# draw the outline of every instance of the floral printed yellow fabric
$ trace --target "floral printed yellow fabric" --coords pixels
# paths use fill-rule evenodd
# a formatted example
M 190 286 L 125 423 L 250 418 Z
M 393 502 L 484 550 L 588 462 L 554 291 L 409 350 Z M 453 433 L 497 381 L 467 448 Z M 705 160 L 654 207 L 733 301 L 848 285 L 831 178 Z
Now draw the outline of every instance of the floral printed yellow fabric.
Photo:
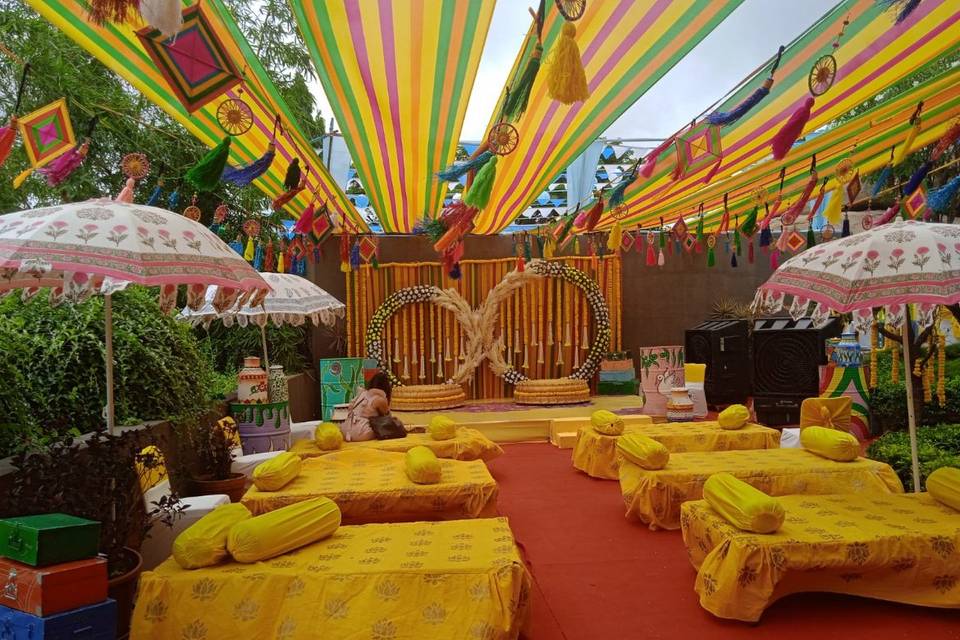
M 449 522 L 342 526 L 333 536 L 270 561 L 247 565 L 233 563 L 187 572 L 170 560 L 142 575 L 131 637 L 185 640 L 233 640 L 252 638 L 303 640 L 318 638 L 347 638 L 387 640 L 414 638 L 448 638 L 515 639 L 527 616 L 531 579 L 520 557 L 505 518 Z
M 431 450 L 422 446 L 412 448 L 405 453 L 405 470 L 409 479 L 416 484 L 435 484 L 440 482 L 442 477 L 442 471 L 439 460 Z
M 252 517 L 248 509 L 243 504 L 233 503 L 219 506 L 179 534 L 173 544 L 172 555 L 179 565 L 185 569 L 195 569 L 216 564 L 227 558 L 227 539 L 230 529 L 237 523 Z
M 802 446 L 813 453 L 832 460 L 843 462 L 856 460 L 861 451 L 859 442 L 855 436 L 845 432 L 826 427 L 810 426 L 801 430 L 800 439 Z
M 743 481 L 727 473 L 717 473 L 707 479 L 703 488 L 704 499 L 720 515 L 731 524 L 742 530 L 765 534 L 774 532 L 781 526 L 784 519 L 784 511 L 777 499 L 767 495 Z
M 340 525 L 341 515 L 338 506 L 327 498 L 313 498 L 247 520 L 243 520 L 231 527 L 227 537 L 227 549 L 236 562 L 250 563 L 268 559 L 302 547 L 332 535 Z
M 299 456 L 289 452 L 285 452 L 262 463 L 255 468 L 253 474 L 253 484 L 262 491 L 277 491 L 293 480 L 300 473 L 302 462 Z
M 457 433 L 456 423 L 451 419 L 442 415 L 435 415 L 430 420 L 427 431 L 433 440 L 448 440 L 456 437 Z
M 862 458 L 851 462 L 838 462 L 823 458 L 802 449 L 773 449 L 748 451 L 729 451 L 672 454 L 668 468 L 651 471 L 625 461 L 620 466 L 620 483 L 629 518 L 642 520 L 653 528 L 676 529 L 680 527 L 680 506 L 684 501 L 701 499 L 704 481 L 714 473 L 727 472 L 773 497 L 795 494 L 818 495 L 842 492 L 858 492 L 878 494 L 903 493 L 902 483 L 888 464 Z
M 733 430 L 739 429 L 745 425 L 749 418 L 749 411 L 743 404 L 735 404 L 726 408 L 718 414 L 718 423 L 721 428 Z
M 627 461 L 647 469 L 663 469 L 669 462 L 670 453 L 664 445 L 640 433 L 634 432 L 623 436 L 617 439 L 617 451 Z
M 411 448 L 421 445 L 428 447 L 440 458 L 463 460 L 492 460 L 503 453 L 501 447 L 475 429 L 457 427 L 455 438 L 446 440 L 435 440 L 427 433 L 412 433 L 403 438 L 344 443 L 342 450 L 369 449 L 397 452 L 405 452 Z M 304 458 L 323 456 L 333 452 L 320 449 L 314 441 L 300 440 L 291 445 L 290 451 Z
M 323 422 L 315 429 L 314 440 L 316 447 L 323 451 L 333 451 L 341 448 L 344 441 L 343 435 L 339 428 L 333 423 Z
M 833 398 L 807 398 L 802 402 L 799 423 L 801 428 L 812 426 L 818 426 L 845 431 L 850 431 L 852 408 L 852 398 L 845 396 Z
M 757 621 L 768 606 L 780 598 L 796 592 L 836 592 L 933 607 L 960 607 L 960 513 L 936 502 L 929 494 L 893 495 L 857 494 L 816 496 L 786 496 L 779 499 L 788 516 L 778 532 L 763 536 L 737 531 L 703 501 L 685 502 L 681 514 L 683 537 L 692 562 L 699 570 L 695 585 L 702 606 L 716 616 L 746 621 Z
M 767 449 L 779 447 L 780 434 L 777 430 L 750 423 L 735 431 L 723 430 L 715 420 L 706 422 L 643 424 L 625 425 L 624 433 L 641 433 L 663 444 L 671 453 L 682 452 L 715 451 L 751 449 Z M 591 427 L 583 427 L 579 430 L 573 454 L 573 466 L 595 478 L 617 480 L 619 466 L 616 448 L 617 437 L 604 436 Z
M 960 512 L 960 469 L 948 467 L 941 467 L 929 475 L 926 481 L 926 487 L 928 492 L 939 502 Z
M 497 485 L 482 461 L 440 460 L 442 480 L 438 484 L 417 485 L 408 478 L 405 469 L 405 454 L 369 450 L 371 449 L 346 449 L 320 458 L 305 460 L 300 475 L 280 492 L 263 492 L 252 486 L 241 500 L 255 515 L 318 496 L 327 496 L 341 507 L 344 524 L 405 521 L 486 517 L 496 514 Z

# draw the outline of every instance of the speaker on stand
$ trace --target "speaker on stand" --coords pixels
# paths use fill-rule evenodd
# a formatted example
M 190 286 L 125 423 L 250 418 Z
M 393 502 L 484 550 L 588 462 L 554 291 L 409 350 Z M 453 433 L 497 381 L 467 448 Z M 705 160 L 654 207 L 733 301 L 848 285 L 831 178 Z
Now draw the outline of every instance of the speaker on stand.
M 748 336 L 748 322 L 744 320 L 724 320 L 708 320 L 685 332 L 685 362 L 706 364 L 706 371 L 704 388 L 708 405 L 712 407 L 746 402 L 751 392 L 751 366 Z

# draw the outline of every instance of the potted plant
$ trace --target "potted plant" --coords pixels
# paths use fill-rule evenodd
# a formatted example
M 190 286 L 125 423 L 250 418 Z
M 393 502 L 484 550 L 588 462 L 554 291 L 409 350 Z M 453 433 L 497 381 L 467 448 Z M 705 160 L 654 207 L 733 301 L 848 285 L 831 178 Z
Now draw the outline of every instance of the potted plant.
M 201 415 L 184 419 L 177 424 L 175 431 L 179 445 L 181 469 L 188 479 L 189 491 L 192 495 L 226 494 L 234 502 L 239 502 L 244 494 L 246 478 L 243 474 L 231 472 L 231 467 L 234 456 L 233 450 L 238 446 L 239 438 L 237 425 L 232 419 L 226 418 L 218 420 L 214 412 L 207 412 Z

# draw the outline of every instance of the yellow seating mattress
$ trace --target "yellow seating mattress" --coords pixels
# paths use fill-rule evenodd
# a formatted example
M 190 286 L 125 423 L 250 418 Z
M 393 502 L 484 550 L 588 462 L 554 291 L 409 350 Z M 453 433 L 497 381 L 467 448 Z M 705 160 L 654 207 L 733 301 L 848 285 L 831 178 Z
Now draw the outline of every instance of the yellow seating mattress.
M 318 458 L 304 460 L 300 475 L 277 492 L 266 492 L 251 486 L 241 501 L 255 516 L 284 506 L 316 497 L 328 497 L 340 506 L 343 524 L 423 520 L 448 520 L 496 516 L 497 484 L 482 461 L 464 461 L 441 459 L 441 482 L 434 484 L 415 484 L 406 475 L 404 454 L 365 449 L 353 449 Z
M 624 434 L 639 432 L 663 444 L 671 453 L 779 448 L 780 431 L 749 422 L 738 430 L 723 430 L 716 421 L 700 422 L 666 423 L 627 425 L 624 430 Z M 618 458 L 616 448 L 617 436 L 606 436 L 599 433 L 590 425 L 579 429 L 573 455 L 573 467 L 595 478 L 618 480 Z
M 318 457 L 333 454 L 341 451 L 357 449 L 370 449 L 395 452 L 404 452 L 416 446 L 427 446 L 440 458 L 463 460 L 492 460 L 503 453 L 502 448 L 479 431 L 471 428 L 457 427 L 455 438 L 446 440 L 433 440 L 428 433 L 412 433 L 403 438 L 384 440 L 374 440 L 358 442 L 345 442 L 341 449 L 329 451 L 321 450 L 313 440 L 301 440 L 294 443 L 289 450 L 305 458 Z
M 960 607 L 960 513 L 936 502 L 929 494 L 885 495 L 848 494 L 816 496 L 786 496 L 779 498 L 787 517 L 778 533 L 763 535 L 751 534 L 732 527 L 702 500 L 683 504 L 681 518 L 684 541 L 694 566 L 699 569 L 695 585 L 702 607 L 719 617 L 754 622 L 777 599 L 796 592 L 823 592 L 842 593 L 932 607 Z
M 331 537 L 267 561 L 250 564 L 230 563 L 192 571 L 182 569 L 170 558 L 154 570 L 142 573 L 132 627 L 132 639 L 202 640 L 356 638 L 386 640 L 412 638 L 517 638 L 527 616 L 531 579 L 518 553 L 506 518 L 461 521 L 343 526 Z
M 675 529 L 680 528 L 680 506 L 684 501 L 701 499 L 703 484 L 710 475 L 725 471 L 770 495 L 779 496 L 794 494 L 869 493 L 877 494 L 904 493 L 899 478 L 888 464 L 862 458 L 848 462 L 838 462 L 823 458 L 803 449 L 771 449 L 685 453 L 672 454 L 666 468 L 659 470 L 646 470 L 625 460 L 620 465 L 620 484 L 629 519 L 638 519 L 654 528 Z

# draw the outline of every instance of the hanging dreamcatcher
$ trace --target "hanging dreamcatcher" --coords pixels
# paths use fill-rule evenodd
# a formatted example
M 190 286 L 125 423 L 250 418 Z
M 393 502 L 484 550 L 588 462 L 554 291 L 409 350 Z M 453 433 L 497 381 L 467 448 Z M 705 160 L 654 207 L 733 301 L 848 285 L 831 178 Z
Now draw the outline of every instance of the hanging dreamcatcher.
M 184 209 L 183 213 L 184 217 L 196 222 L 200 220 L 202 213 L 200 208 L 196 205 L 197 199 L 197 194 L 194 194 L 191 201 L 191 204 Z
M 116 199 L 122 202 L 132 203 L 133 199 L 136 181 L 144 179 L 150 172 L 151 165 L 146 155 L 141 152 L 134 152 L 125 155 L 121 160 L 120 165 L 121 172 L 126 176 L 126 184 Z
M 811 94 L 816 97 L 821 95 L 831 88 L 836 77 L 837 65 L 835 57 L 831 54 L 825 54 L 816 60 L 808 75 L 808 88 Z
M 236 97 L 227 98 L 219 104 L 216 114 L 218 124 L 228 135 L 241 135 L 247 133 L 252 127 L 254 120 L 254 115 L 252 109 L 242 98 L 243 91 L 242 86 L 238 91 Z
M 488 148 L 494 155 L 503 156 L 507 155 L 516 149 L 519 141 L 519 134 L 516 128 L 511 124 L 504 120 L 493 126 L 488 137 Z
M 586 0 L 555 0 L 555 3 L 559 11 L 564 18 L 569 21 L 575 21 L 582 17 L 585 11 L 586 5 Z

